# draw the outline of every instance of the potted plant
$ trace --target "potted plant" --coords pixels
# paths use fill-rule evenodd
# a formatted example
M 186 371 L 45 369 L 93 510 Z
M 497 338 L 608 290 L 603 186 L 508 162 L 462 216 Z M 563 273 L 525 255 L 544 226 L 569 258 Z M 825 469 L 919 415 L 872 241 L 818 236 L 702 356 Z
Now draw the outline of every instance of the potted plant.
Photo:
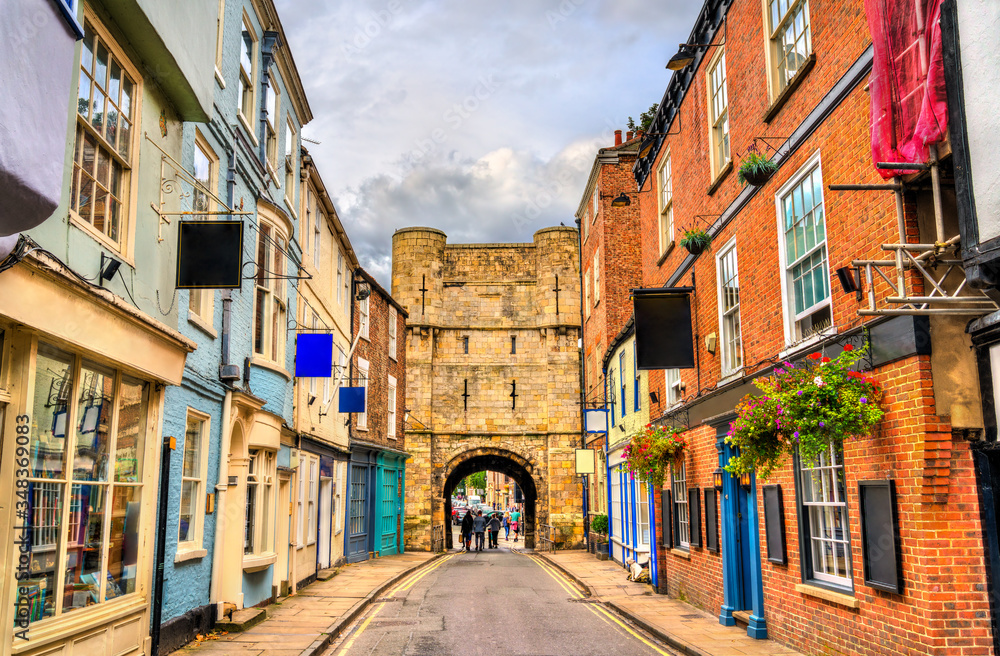
M 760 396 L 747 395 L 737 406 L 737 418 L 730 426 L 726 439 L 727 443 L 739 450 L 739 454 L 731 458 L 725 469 L 734 475 L 756 472 L 764 480 L 780 465 L 786 455 L 797 453 L 804 462 L 813 462 L 832 445 L 847 439 L 869 436 L 885 415 L 882 405 L 883 391 L 874 378 L 856 370 L 856 364 L 865 356 L 866 348 L 856 349 L 847 344 L 841 354 L 832 359 L 813 352 L 801 363 L 784 362 L 775 368 L 773 376 L 759 378 L 753 382 L 764 394 Z
M 761 186 L 766 183 L 777 169 L 777 164 L 768 156 L 751 149 L 742 160 L 738 170 L 738 179 L 740 183 L 744 185 L 749 184 L 755 186 Z
M 655 489 L 661 489 L 667 472 L 671 466 L 680 456 L 687 444 L 682 433 L 648 423 L 644 429 L 631 436 L 630 443 L 625 446 L 622 453 L 626 469 L 633 478 L 638 478 Z
M 708 248 L 712 240 L 711 236 L 704 229 L 698 228 L 694 228 L 685 231 L 683 237 L 680 242 L 680 245 L 687 249 L 692 255 L 699 255 Z
M 608 519 L 606 514 L 597 514 L 590 520 L 590 552 L 596 554 L 600 554 L 602 545 L 604 546 L 604 552 L 607 552 L 606 544 L 607 544 L 606 536 L 608 525 Z

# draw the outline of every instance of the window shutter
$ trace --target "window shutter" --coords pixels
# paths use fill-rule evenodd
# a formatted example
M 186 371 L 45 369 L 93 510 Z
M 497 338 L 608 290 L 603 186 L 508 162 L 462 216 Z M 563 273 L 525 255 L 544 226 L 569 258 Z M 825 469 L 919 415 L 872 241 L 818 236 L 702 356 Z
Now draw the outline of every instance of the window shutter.
M 692 488 L 688 490 L 690 529 L 690 546 L 701 548 L 702 546 L 701 528 L 700 523 L 701 516 L 700 501 L 700 492 L 698 488 Z
M 662 520 L 663 546 L 667 548 L 672 548 L 673 541 L 672 502 L 670 490 L 661 490 Z

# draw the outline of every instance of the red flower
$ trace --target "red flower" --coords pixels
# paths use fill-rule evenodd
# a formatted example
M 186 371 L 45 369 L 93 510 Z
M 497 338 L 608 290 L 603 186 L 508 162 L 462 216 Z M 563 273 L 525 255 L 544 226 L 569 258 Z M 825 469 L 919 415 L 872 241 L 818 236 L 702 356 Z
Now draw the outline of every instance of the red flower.
M 853 345 L 849 344 L 848 344 L 844 346 L 843 350 L 847 352 L 853 351 L 854 349 Z
M 832 360 L 828 357 L 823 357 L 821 361 L 823 363 L 827 363 L 831 361 Z
M 818 360 L 822 357 L 820 353 L 813 353 L 808 356 L 808 357 L 813 360 Z

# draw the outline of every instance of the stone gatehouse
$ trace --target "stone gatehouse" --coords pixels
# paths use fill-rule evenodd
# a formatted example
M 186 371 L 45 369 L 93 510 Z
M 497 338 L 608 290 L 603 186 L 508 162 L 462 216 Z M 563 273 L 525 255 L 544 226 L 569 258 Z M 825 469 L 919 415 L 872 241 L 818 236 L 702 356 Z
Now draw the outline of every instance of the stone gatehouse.
M 567 546 L 582 541 L 582 490 L 574 469 L 574 449 L 580 447 L 580 280 L 578 231 L 572 227 L 555 227 L 536 231 L 533 243 L 448 244 L 446 233 L 430 228 L 403 228 L 393 235 L 392 295 L 407 311 L 407 451 L 413 456 L 407 464 L 405 548 L 423 550 L 431 548 L 432 526 L 447 526 L 452 488 L 467 475 L 482 470 L 500 471 L 514 478 L 525 494 L 526 547 L 534 546 L 536 535 L 546 525 L 554 526 L 556 542 Z M 451 530 L 444 530 L 446 544 L 450 544 Z

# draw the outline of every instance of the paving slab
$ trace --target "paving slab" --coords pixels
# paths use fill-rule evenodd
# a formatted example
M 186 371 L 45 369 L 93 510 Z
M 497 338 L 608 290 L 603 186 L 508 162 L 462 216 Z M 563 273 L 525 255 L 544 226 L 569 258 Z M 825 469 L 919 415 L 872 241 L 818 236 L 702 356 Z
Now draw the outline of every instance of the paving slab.
M 314 656 L 321 653 L 365 607 L 395 583 L 426 563 L 442 555 L 423 552 L 408 552 L 341 567 L 336 576 L 325 580 L 318 580 L 268 608 L 269 618 L 244 632 L 216 636 L 214 640 L 194 641 L 174 652 L 171 656 L 211 656 L 233 654 L 240 656 Z
M 658 637 L 671 646 L 690 656 L 803 656 L 798 652 L 771 640 L 756 640 L 746 635 L 745 629 L 720 625 L 717 617 L 678 600 L 654 593 L 650 584 L 627 581 L 627 571 L 614 561 L 599 561 L 593 555 L 581 549 L 538 554 L 587 588 L 594 598 Z

